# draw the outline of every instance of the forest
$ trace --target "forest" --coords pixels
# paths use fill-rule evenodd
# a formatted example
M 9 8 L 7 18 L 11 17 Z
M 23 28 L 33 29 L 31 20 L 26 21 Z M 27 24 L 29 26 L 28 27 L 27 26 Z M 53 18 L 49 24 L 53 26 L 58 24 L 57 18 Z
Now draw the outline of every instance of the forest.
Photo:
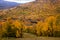
M 47 3 L 43 2 L 42 7 L 41 6 L 40 0 L 37 1 L 36 2 L 32 2 L 27 4 L 24 4 L 10 9 L 0 10 L 0 37 L 16 37 L 16 38 L 23 38 L 24 37 L 24 33 L 30 33 L 30 34 L 36 35 L 37 37 L 43 36 L 43 37 L 60 37 L 60 2 L 56 2 L 56 4 L 53 3 L 54 2 L 48 1 Z M 51 3 L 48 3 L 48 2 L 51 2 Z M 48 4 L 47 4 L 48 3 Z M 29 5 L 28 5 L 29 4 Z

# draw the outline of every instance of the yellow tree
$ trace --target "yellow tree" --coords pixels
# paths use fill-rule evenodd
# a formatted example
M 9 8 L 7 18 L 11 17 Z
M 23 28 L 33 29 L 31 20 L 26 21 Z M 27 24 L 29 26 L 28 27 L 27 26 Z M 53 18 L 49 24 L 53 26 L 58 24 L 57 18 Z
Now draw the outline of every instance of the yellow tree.
M 56 21 L 57 31 L 60 31 L 60 15 L 57 15 L 56 17 Z
M 16 35 L 16 37 L 22 37 L 23 32 L 22 34 L 23 27 L 22 22 L 18 20 L 15 20 L 12 25 L 13 25 L 13 29 L 14 27 L 17 28 Z
M 43 34 L 41 33 L 42 31 L 41 32 L 42 28 L 43 22 L 41 21 L 37 23 L 35 29 L 36 27 L 36 34 L 39 36 Z
M 53 36 L 53 34 L 55 30 L 56 27 L 55 24 L 56 17 L 54 16 L 51 16 L 47 17 L 45 21 L 47 25 L 48 29 L 48 33 L 49 31 L 48 36 Z

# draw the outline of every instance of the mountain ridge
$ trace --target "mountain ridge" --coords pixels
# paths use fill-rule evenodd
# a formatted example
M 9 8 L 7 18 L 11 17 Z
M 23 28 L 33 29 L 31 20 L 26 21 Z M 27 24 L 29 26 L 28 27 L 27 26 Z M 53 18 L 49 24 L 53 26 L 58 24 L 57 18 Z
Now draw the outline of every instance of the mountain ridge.
M 3 9 L 8 9 L 16 6 L 20 4 L 15 2 L 10 2 L 2 0 L 0 0 L 0 10 Z

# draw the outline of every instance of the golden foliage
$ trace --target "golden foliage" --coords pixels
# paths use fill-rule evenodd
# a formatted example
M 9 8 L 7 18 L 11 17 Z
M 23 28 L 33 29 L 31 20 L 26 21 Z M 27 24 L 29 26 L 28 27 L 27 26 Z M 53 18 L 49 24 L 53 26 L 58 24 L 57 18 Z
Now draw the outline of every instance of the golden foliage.
M 42 27 L 43 22 L 41 21 L 37 23 L 35 29 L 36 27 L 36 31 L 37 35 L 42 35 L 40 34 L 43 26 Z

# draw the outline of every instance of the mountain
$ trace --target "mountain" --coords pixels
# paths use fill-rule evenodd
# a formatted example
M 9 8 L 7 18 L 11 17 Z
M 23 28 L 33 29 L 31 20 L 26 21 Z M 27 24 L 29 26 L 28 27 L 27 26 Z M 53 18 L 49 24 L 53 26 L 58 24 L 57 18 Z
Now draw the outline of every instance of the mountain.
M 18 3 L 14 2 L 10 2 L 2 0 L 0 0 L 0 9 L 4 9 L 13 7 L 19 5 Z
M 37 1 L 29 2 L 29 3 L 22 4 L 13 8 L 10 8 L 10 9 L 4 9 L 4 10 L 0 10 L 0 18 L 8 18 L 8 17 L 12 17 L 13 19 L 16 18 L 19 19 L 19 20 L 24 21 L 25 24 L 31 25 L 32 23 L 35 23 L 39 21 L 43 21 L 43 23 L 46 18 L 48 18 L 49 16 L 57 16 L 57 15 L 60 15 L 60 0 L 36 0 Z M 33 22 L 31 23 L 31 22 Z M 31 24 L 30 24 L 31 23 Z

